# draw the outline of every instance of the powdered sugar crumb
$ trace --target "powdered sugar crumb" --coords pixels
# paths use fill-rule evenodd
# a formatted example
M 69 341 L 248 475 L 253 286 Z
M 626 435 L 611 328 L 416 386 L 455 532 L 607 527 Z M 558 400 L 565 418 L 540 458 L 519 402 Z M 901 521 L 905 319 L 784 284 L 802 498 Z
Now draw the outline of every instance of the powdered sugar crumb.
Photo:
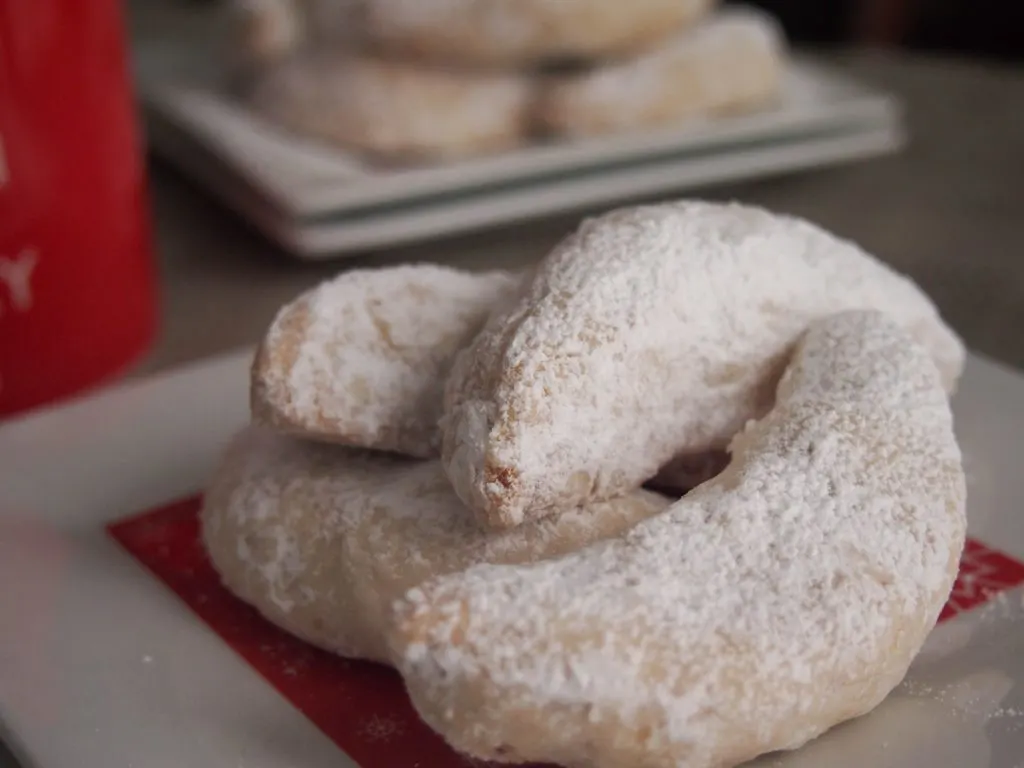
M 377 743 L 388 742 L 404 734 L 404 727 L 402 723 L 391 718 L 374 715 L 362 722 L 359 727 L 360 734 L 369 741 Z

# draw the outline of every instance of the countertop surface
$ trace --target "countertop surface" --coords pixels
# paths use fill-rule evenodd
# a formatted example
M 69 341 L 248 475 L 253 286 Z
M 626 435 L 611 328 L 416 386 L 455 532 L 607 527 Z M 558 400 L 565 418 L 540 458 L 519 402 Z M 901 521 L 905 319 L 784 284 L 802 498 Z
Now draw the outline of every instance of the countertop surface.
M 972 348 L 1018 367 L 1024 367 L 1024 154 L 1024 70 L 900 54 L 850 52 L 823 57 L 862 79 L 894 91 L 905 103 L 911 144 L 898 155 L 768 181 L 706 189 L 698 194 L 717 199 L 736 199 L 804 216 L 858 243 L 919 281 Z M 522 265 L 537 260 L 576 223 L 582 213 L 316 265 L 295 261 L 170 168 L 154 160 L 151 175 L 156 244 L 161 269 L 162 329 L 159 340 L 135 373 L 152 372 L 256 342 L 280 304 L 335 272 L 361 265 L 430 260 L 470 268 Z

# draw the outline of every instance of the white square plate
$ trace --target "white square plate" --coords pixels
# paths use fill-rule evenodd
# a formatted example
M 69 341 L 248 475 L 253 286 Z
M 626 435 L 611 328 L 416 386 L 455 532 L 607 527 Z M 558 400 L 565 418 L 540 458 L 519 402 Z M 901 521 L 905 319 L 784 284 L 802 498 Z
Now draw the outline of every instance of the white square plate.
M 274 690 L 163 585 L 104 533 L 107 523 L 201 490 L 221 446 L 247 419 L 248 352 L 241 352 L 5 424 L 0 430 L 0 724 L 20 760 L 30 768 L 339 768 L 352 765 L 336 745 Z M 1024 764 L 1024 590 L 1017 588 L 938 627 L 906 681 L 873 715 L 839 728 L 795 754 L 763 757 L 758 766 L 853 768 L 1021 768 Z M 954 406 L 968 471 L 970 535 L 1024 562 L 1024 478 L 1019 461 L 1024 445 L 1024 376 L 972 356 Z M 977 562 L 960 584 L 957 598 L 967 600 L 990 579 L 985 562 Z
M 283 132 L 224 96 L 210 55 L 143 45 L 136 58 L 151 147 L 300 258 L 323 258 L 383 247 L 627 199 L 851 161 L 897 150 L 903 141 L 899 104 L 891 95 L 872 89 L 809 61 L 795 59 L 787 70 L 781 104 L 765 111 L 606 138 L 537 143 L 497 155 L 425 167 L 394 169 L 377 168 L 350 154 Z

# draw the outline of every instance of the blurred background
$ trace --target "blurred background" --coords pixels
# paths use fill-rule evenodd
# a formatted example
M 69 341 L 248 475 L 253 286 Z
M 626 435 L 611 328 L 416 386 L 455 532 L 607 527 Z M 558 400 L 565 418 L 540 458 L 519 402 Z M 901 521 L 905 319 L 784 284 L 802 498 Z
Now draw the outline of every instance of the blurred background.
M 0 278 L 62 273 L 45 301 L 28 304 L 0 291 L 0 417 L 87 391 L 95 385 L 156 372 L 257 342 L 280 305 L 341 269 L 371 265 L 433 260 L 469 269 L 522 266 L 540 258 L 585 215 L 618 205 L 688 195 L 748 202 L 803 216 L 856 242 L 920 282 L 973 349 L 1019 367 L 1024 366 L 1024 101 L 1024 4 L 997 0 L 751 0 L 779 21 L 789 42 L 782 104 L 741 115 L 711 116 L 660 132 L 514 148 L 504 155 L 404 171 L 401 164 L 377 162 L 258 120 L 232 89 L 235 36 L 224 24 L 232 8 L 272 14 L 292 0 L 102 0 L 81 6 L 69 0 L 0 1 L 0 171 Z M 93 39 L 125 55 L 125 103 L 137 117 L 114 130 L 81 118 L 117 112 L 118 85 L 97 90 L 100 108 L 87 101 L 90 65 L 116 66 L 87 47 Z M 59 14 L 95 14 L 93 31 L 63 42 L 63 65 L 50 72 L 42 65 L 60 40 Z M 109 187 L 131 193 L 73 221 L 72 187 L 92 202 L 115 166 L 124 176 Z M 57 114 L 59 100 L 28 97 L 47 86 L 26 87 L 29 75 L 52 78 L 58 92 L 79 94 L 74 113 Z M 104 158 L 90 184 L 58 181 L 81 157 Z M 139 209 L 137 218 L 117 246 L 80 234 L 87 231 L 119 232 L 120 211 Z M 25 232 L 65 230 L 69 237 L 41 252 Z M 86 344 L 84 316 L 110 344 Z M 282 90 L 293 99 L 303 92 L 301 77 Z M 86 151 L 81 144 L 92 134 L 103 150 Z M 87 271 L 84 265 L 99 252 L 109 256 Z
M 861 44 L 898 47 L 907 50 L 994 60 L 1019 61 L 1024 57 L 1024 7 L 1019 3 L 996 0 L 820 0 L 755 0 L 755 4 L 777 15 L 793 39 L 805 44 L 830 47 Z

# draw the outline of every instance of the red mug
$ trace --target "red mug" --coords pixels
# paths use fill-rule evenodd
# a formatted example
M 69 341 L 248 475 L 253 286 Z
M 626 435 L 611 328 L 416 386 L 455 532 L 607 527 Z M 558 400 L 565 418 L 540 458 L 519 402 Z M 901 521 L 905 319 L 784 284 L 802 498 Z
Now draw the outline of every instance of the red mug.
M 0 417 L 72 395 L 121 372 L 147 348 L 156 330 L 156 297 L 144 168 L 128 70 L 121 0 L 0 0 Z

